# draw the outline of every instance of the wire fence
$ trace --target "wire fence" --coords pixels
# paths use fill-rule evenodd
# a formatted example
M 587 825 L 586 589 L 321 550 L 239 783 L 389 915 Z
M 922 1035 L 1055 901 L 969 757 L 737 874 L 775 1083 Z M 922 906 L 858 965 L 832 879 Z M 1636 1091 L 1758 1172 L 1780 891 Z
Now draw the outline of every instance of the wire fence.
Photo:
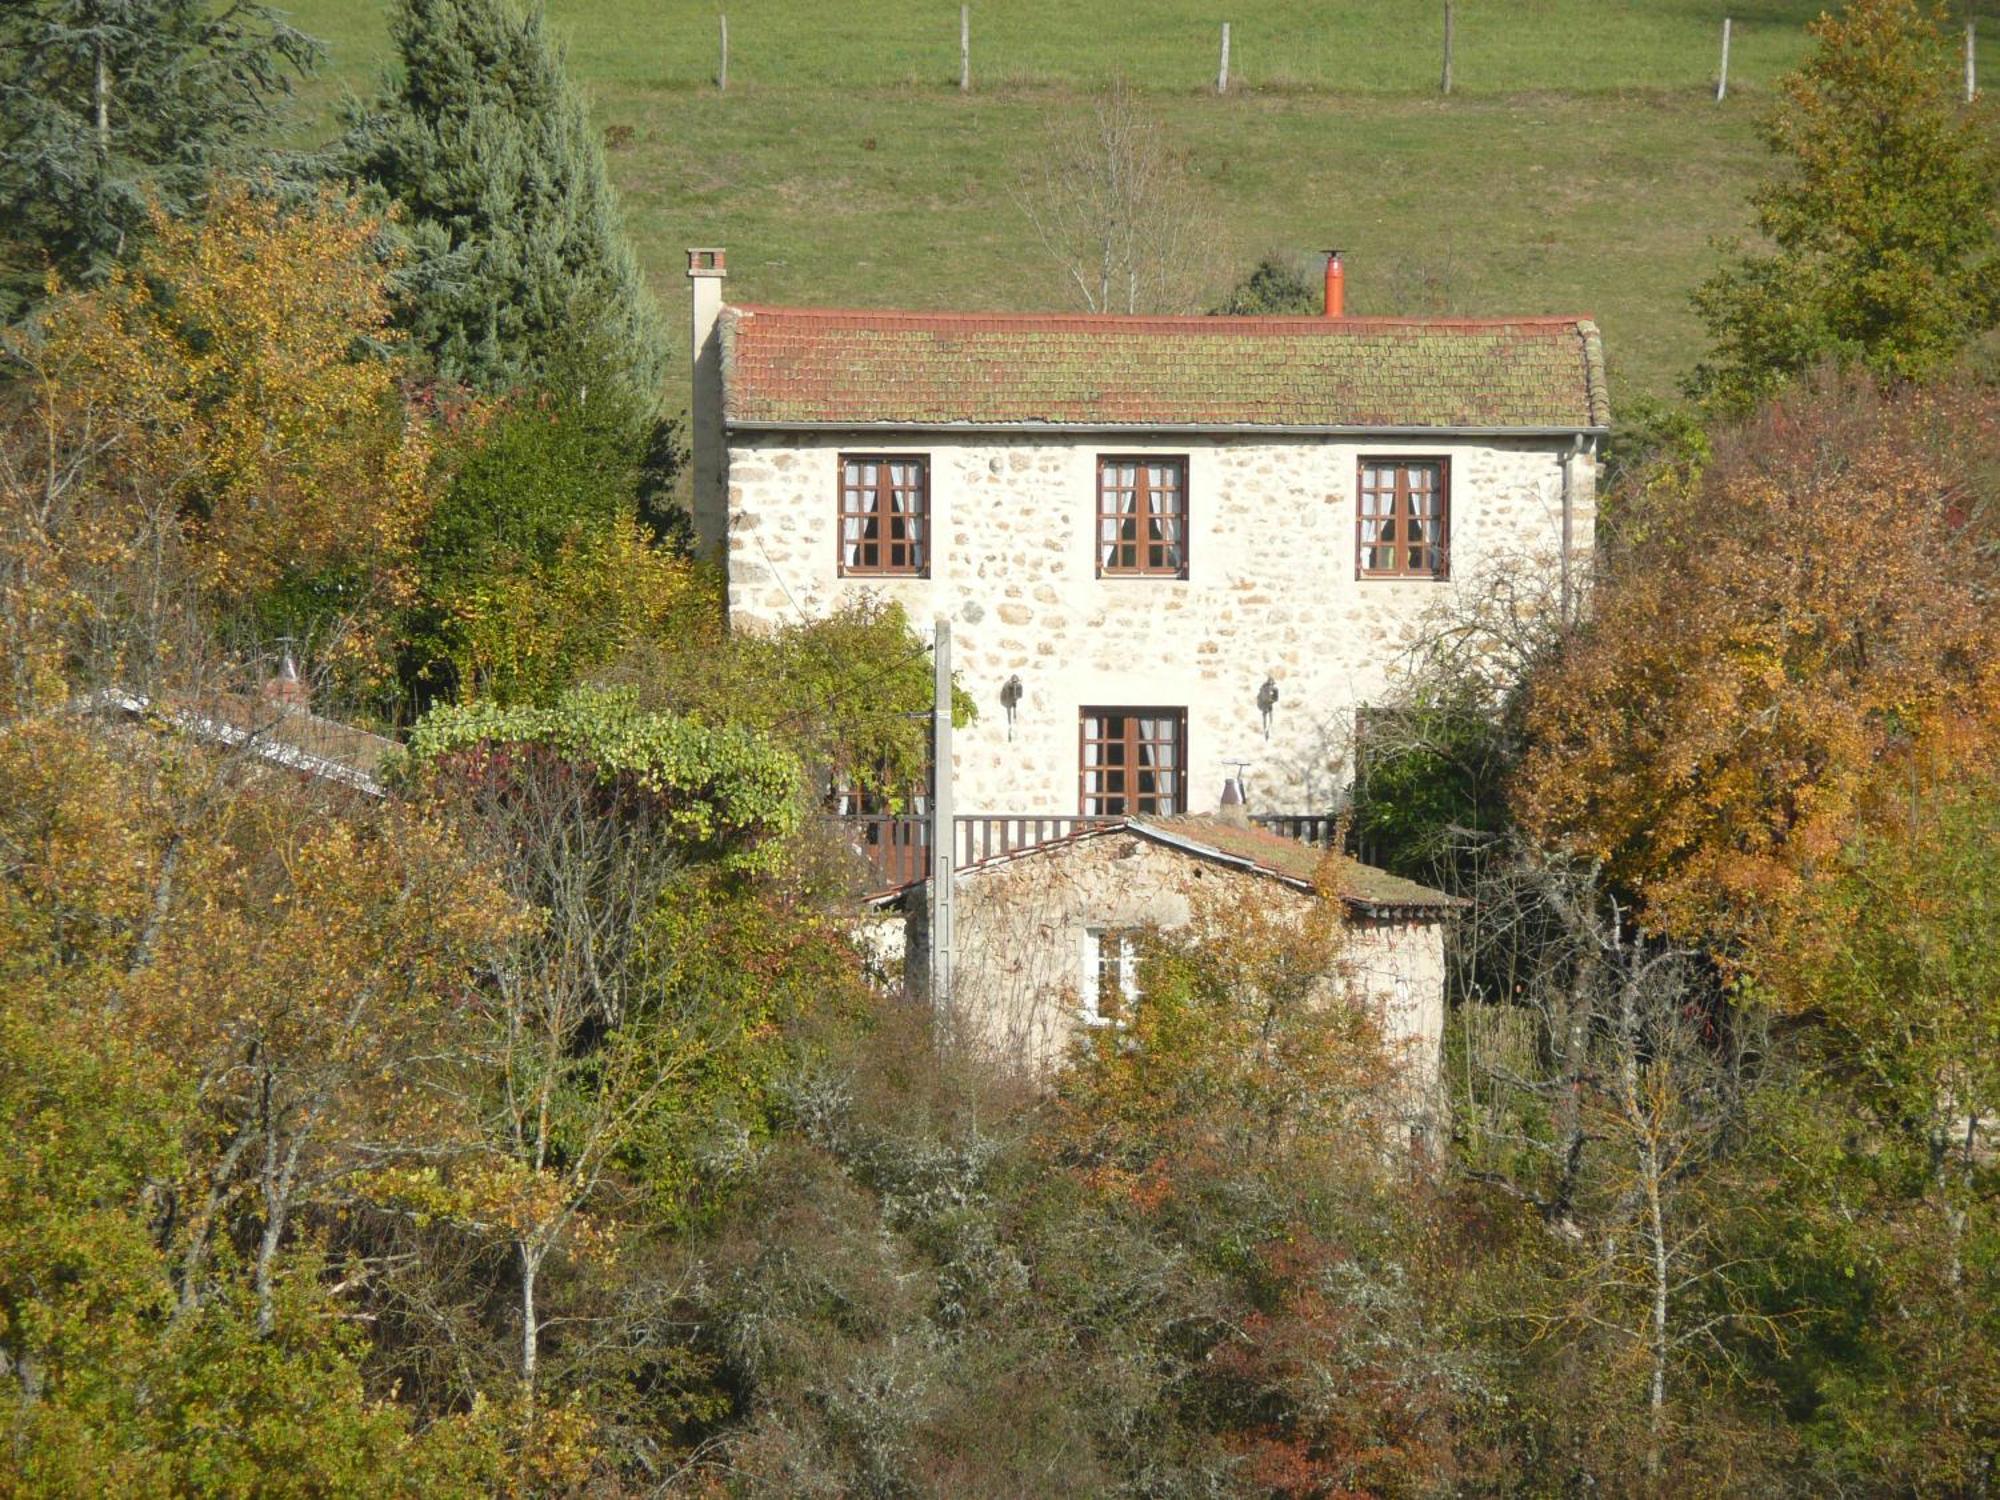
M 633 48 L 629 26 L 610 39 L 598 33 L 611 0 L 575 0 L 568 15 L 580 53 L 611 47 L 607 71 L 658 86 L 748 90 L 799 84 L 849 89 L 900 86 L 971 93 L 1067 84 L 1092 87 L 1118 79 L 1139 90 L 1228 95 L 1301 92 L 1428 94 L 1610 93 L 1656 91 L 1710 95 L 1718 104 L 1741 92 L 1764 90 L 1806 56 L 1821 0 L 1736 0 L 1734 7 L 1660 0 L 1648 5 L 1607 6 L 1599 0 L 1361 0 L 1339 7 L 1273 0 L 1242 16 L 1196 13 L 1188 0 L 1163 0 L 1122 11 L 998 0 L 954 6 L 931 0 L 878 0 L 869 6 L 801 8 L 792 0 L 740 0 L 719 10 L 674 6 L 665 26 L 667 47 L 649 55 Z M 1983 32 L 2000 36 L 2000 0 L 1961 5 L 1950 23 L 1968 98 L 1978 89 Z

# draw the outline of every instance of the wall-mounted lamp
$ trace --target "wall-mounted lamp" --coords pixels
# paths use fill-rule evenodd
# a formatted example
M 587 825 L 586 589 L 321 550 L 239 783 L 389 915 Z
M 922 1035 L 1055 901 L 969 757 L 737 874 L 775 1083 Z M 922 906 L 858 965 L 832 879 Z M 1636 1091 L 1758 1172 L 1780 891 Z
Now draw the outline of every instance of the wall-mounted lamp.
M 1267 676 L 1257 693 L 1256 702 L 1260 712 L 1264 737 L 1269 740 L 1272 712 L 1279 698 L 1279 689 L 1273 678 Z
M 1019 675 L 1015 674 L 1010 677 L 1001 690 L 1000 699 L 1006 714 L 1009 740 L 1013 741 L 1017 708 L 1024 694 L 1024 688 Z

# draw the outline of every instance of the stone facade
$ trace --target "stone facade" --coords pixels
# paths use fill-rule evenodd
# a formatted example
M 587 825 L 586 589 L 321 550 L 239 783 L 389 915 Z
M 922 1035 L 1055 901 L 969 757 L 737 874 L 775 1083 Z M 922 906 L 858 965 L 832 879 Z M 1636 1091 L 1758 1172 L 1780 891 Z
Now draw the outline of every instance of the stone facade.
M 1204 908 L 1262 904 L 1303 917 L 1314 897 L 1288 881 L 1215 863 L 1122 829 L 1053 844 L 1013 858 L 961 872 L 956 885 L 955 954 L 951 1021 L 957 1034 L 1012 1066 L 1043 1073 L 1061 1061 L 1082 1023 L 1088 933 L 1093 929 L 1182 929 Z M 1439 920 L 1372 920 L 1350 918 L 1338 992 L 1348 1002 L 1374 1009 L 1412 1096 L 1429 1101 L 1436 1087 L 1444 1019 L 1444 928 Z M 918 979 L 929 971 L 928 936 L 920 890 L 911 893 L 905 973 Z
M 959 813 L 1077 813 L 1079 714 L 1084 706 L 1185 708 L 1190 812 L 1213 809 L 1225 778 L 1242 762 L 1255 811 L 1326 811 L 1342 791 L 1355 707 L 1382 693 L 1402 649 L 1436 604 L 1498 566 L 1557 566 L 1564 535 L 1565 458 L 1568 454 L 1572 568 L 1582 568 L 1596 513 L 1593 449 L 1556 436 L 1369 440 L 1255 433 L 1139 440 L 1130 434 L 907 434 L 732 431 L 726 447 L 726 535 L 715 539 L 726 561 L 732 626 L 765 628 L 869 594 L 899 601 L 920 630 L 940 614 L 953 621 L 954 665 L 981 717 L 955 737 L 955 795 Z M 837 489 L 841 453 L 927 455 L 932 549 L 928 578 L 841 577 Z M 1356 577 L 1359 460 L 1391 455 L 1448 461 L 1451 581 Z M 1186 458 L 1189 563 L 1183 580 L 1096 576 L 1097 457 L 1105 454 Z M 1266 738 L 1256 697 L 1267 676 L 1280 690 Z M 1013 675 L 1024 689 L 1010 726 L 999 694 Z

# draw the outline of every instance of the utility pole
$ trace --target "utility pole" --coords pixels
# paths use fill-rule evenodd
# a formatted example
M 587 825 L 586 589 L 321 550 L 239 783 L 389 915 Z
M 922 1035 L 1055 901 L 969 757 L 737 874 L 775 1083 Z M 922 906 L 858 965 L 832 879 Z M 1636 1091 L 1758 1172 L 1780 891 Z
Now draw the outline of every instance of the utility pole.
M 1720 61 L 1715 99 L 1718 104 L 1723 102 L 1727 92 L 1732 21 L 1729 17 L 1723 18 Z
M 930 860 L 930 905 L 929 918 L 931 1003 L 935 1017 L 945 1018 L 950 1008 L 954 935 L 953 892 L 955 869 L 955 835 L 952 788 L 952 684 L 950 624 L 942 615 L 935 621 Z

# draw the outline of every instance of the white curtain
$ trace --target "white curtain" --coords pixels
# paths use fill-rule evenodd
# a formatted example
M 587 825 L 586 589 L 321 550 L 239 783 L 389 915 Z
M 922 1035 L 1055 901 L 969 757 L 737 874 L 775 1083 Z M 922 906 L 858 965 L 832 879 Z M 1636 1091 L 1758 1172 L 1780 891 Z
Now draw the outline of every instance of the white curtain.
M 871 462 L 848 463 L 844 483 L 842 530 L 843 555 L 847 568 L 863 567 L 862 542 L 873 539 L 873 510 L 879 475 L 879 466 Z
M 1119 551 L 1121 541 L 1130 539 L 1136 547 L 1140 541 L 1138 521 L 1139 471 L 1137 464 L 1116 464 L 1107 467 L 1100 483 L 1108 488 L 1112 504 L 1100 520 L 1101 567 L 1108 569 L 1124 565 Z
M 1180 473 L 1177 465 L 1160 464 L 1148 466 L 1148 479 L 1151 492 L 1152 526 L 1153 534 L 1163 546 L 1165 566 L 1177 569 L 1183 565 L 1181 549 L 1182 535 Z
M 914 570 L 921 570 L 924 565 L 925 519 L 923 512 L 923 490 L 920 463 L 891 463 L 888 467 L 891 512 L 900 519 L 900 533 L 908 548 L 906 564 Z M 885 543 L 894 543 L 899 529 L 893 522 L 884 539 Z M 885 556 L 885 565 L 892 560 Z

